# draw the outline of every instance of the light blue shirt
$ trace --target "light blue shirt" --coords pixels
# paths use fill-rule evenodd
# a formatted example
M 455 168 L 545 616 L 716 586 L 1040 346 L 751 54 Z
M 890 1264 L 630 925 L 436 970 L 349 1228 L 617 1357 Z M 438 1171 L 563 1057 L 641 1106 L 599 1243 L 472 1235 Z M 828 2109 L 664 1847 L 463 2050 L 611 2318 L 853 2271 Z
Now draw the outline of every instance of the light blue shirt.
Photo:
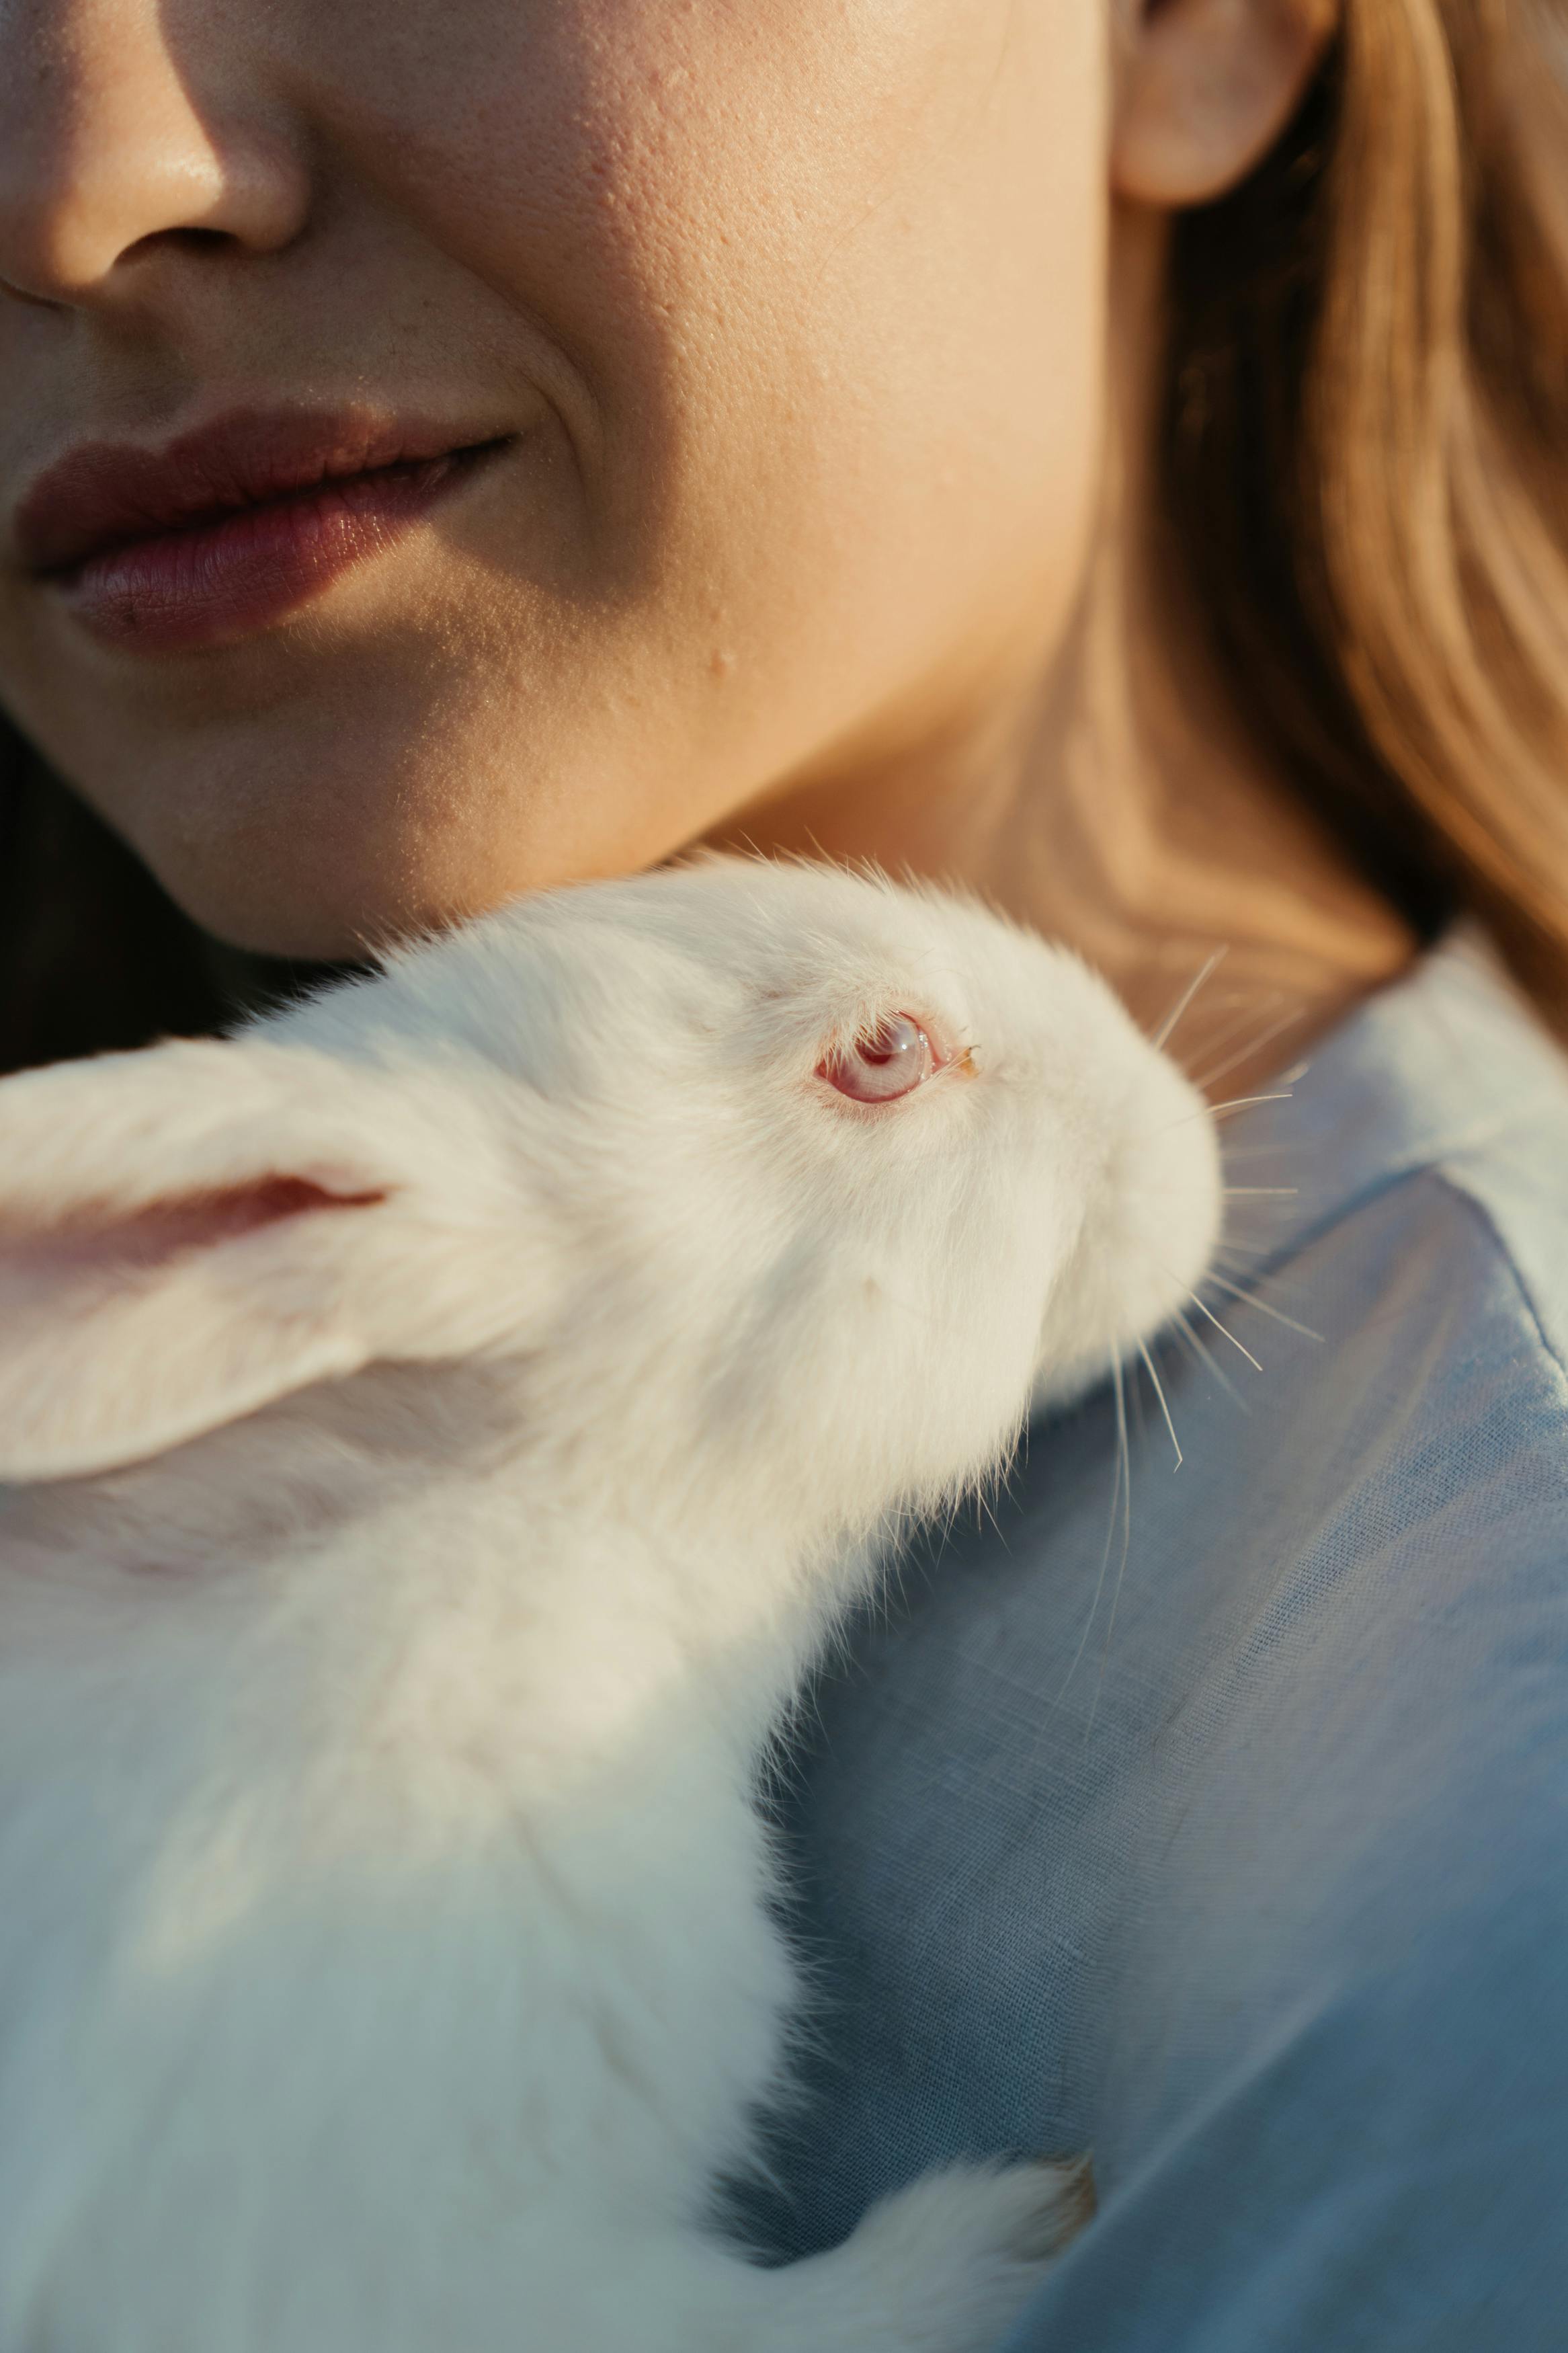
M 1007 1499 L 931 1543 L 816 1690 L 778 1804 L 818 1989 L 802 2108 L 775 2129 L 778 2185 L 748 2207 L 747 2225 L 777 2254 L 836 2242 L 872 2198 L 960 2154 L 1092 2152 L 1101 2206 L 1005 2346 L 1015 2353 L 1563 2353 L 1568 2337 L 1568 1068 L 1475 944 L 1457 939 L 1320 1046 L 1292 1100 L 1241 1115 L 1228 1129 L 1236 1184 L 1299 1189 L 1237 1198 L 1265 1303 L 1323 1335 L 1315 1340 L 1215 1290 L 1210 1303 L 1264 1370 L 1202 1325 L 1238 1399 L 1177 1339 L 1157 1359 L 1185 1460 L 1178 1471 L 1146 1375 L 1132 1434 L 1131 1540 L 1106 1540 L 1117 1444 L 1109 1391 L 1035 1430 Z

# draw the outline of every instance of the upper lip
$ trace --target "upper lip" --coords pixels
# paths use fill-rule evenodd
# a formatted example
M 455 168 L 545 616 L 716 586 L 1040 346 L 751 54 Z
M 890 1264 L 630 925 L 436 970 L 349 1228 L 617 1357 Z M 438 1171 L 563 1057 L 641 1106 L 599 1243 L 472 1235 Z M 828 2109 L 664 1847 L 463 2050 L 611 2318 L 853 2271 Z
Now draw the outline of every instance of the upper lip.
M 100 554 L 151 536 L 191 527 L 337 480 L 398 464 L 425 462 L 500 441 L 505 433 L 466 430 L 424 419 L 395 418 L 363 409 L 319 410 L 234 409 L 153 450 L 134 443 L 84 443 L 47 468 L 24 493 L 14 513 L 14 541 L 24 565 L 36 575 L 68 574 Z

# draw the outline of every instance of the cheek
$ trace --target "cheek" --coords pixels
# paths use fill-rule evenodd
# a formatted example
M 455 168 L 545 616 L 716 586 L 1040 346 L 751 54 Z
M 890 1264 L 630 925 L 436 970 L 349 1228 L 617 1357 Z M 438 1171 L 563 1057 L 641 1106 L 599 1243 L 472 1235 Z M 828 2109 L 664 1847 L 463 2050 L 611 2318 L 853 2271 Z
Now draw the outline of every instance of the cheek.
M 768 765 L 785 770 L 951 655 L 960 636 L 1008 625 L 1026 596 L 1037 616 L 1071 593 L 1094 475 L 1102 340 L 1105 185 L 1098 117 L 1099 44 L 1092 8 L 993 0 L 926 0 L 831 9 L 815 1 L 763 14 L 766 36 L 738 45 L 726 93 L 709 58 L 671 86 L 645 144 L 626 152 L 622 210 L 646 235 L 631 259 L 647 273 L 651 309 L 680 322 L 681 342 L 658 354 L 668 435 L 661 471 L 691 566 L 716 607 L 712 628 L 742 677 L 788 687 L 797 733 L 770 745 Z
M 395 174 L 389 195 L 426 236 L 542 329 L 583 391 L 568 417 L 584 494 L 577 581 L 587 596 L 637 604 L 640 634 L 616 651 L 665 681 L 674 669 L 721 735 L 729 767 L 787 768 L 979 620 L 1016 607 L 1020 589 L 1065 602 L 1087 519 L 1099 406 L 1105 211 L 1103 26 L 1087 0 L 507 0 L 423 1 L 362 24 L 343 131 L 363 169 Z M 329 10 L 336 56 L 350 19 Z M 763 732 L 738 761 L 737 728 Z

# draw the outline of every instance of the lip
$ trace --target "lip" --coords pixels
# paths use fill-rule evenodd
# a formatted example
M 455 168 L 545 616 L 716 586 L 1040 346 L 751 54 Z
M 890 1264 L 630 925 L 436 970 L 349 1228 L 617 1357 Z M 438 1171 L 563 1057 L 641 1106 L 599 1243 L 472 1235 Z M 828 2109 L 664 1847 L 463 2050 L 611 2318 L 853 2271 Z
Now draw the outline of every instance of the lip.
M 13 518 L 15 547 L 27 574 L 60 598 L 78 622 L 100 641 L 151 655 L 232 642 L 285 617 L 390 543 L 515 439 L 514 434 L 379 416 L 362 410 L 269 412 L 234 410 L 153 451 L 132 444 L 85 444 L 49 468 L 25 493 Z

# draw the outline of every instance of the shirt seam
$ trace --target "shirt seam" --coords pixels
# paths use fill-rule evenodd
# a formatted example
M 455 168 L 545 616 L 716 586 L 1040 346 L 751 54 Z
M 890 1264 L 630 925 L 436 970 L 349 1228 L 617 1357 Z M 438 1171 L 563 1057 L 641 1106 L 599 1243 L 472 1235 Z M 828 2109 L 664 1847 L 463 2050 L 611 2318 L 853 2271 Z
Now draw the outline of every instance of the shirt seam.
M 1486 1202 L 1439 1153 L 1382 1169 L 1271 1250 L 1259 1251 L 1248 1271 L 1254 1279 L 1271 1279 L 1358 1215 L 1405 1187 L 1430 1178 L 1456 1199 L 1480 1228 L 1492 1253 L 1504 1263 L 1542 1353 L 1547 1357 L 1556 1377 L 1564 1410 L 1568 1412 L 1568 1358 L 1554 1340 L 1512 1249 Z
M 1467 1208 L 1490 1241 L 1493 1250 L 1505 1265 L 1541 1348 L 1556 1373 L 1563 1403 L 1568 1408 L 1568 1360 L 1552 1335 L 1531 1286 L 1489 1204 L 1466 1182 L 1462 1175 L 1441 1164 L 1432 1164 L 1429 1171 L 1440 1185 Z

